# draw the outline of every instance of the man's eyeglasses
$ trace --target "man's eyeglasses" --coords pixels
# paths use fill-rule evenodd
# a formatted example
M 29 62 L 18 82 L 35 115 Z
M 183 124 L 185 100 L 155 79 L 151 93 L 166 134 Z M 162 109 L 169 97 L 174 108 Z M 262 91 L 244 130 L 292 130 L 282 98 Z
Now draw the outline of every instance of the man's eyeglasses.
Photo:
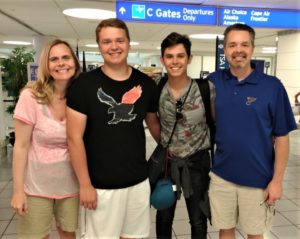
M 183 104 L 181 100 L 178 100 L 176 103 L 176 119 L 179 120 L 183 119 L 182 108 L 183 108 Z

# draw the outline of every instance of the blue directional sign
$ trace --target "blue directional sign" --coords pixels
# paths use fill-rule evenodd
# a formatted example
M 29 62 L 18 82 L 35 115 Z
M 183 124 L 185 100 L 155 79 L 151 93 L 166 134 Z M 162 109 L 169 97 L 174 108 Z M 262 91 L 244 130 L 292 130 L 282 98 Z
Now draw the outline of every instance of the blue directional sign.
M 117 18 L 127 21 L 153 22 L 160 23 L 190 24 L 211 25 L 217 25 L 217 7 L 191 5 L 175 4 L 154 3 L 146 2 L 142 2 L 116 1 L 116 8 Z
M 257 9 L 243 8 L 219 8 L 219 25 L 223 26 L 227 26 L 236 23 L 241 23 L 249 25 L 253 27 L 274 28 L 285 28 L 300 29 L 300 11 L 284 10 Z

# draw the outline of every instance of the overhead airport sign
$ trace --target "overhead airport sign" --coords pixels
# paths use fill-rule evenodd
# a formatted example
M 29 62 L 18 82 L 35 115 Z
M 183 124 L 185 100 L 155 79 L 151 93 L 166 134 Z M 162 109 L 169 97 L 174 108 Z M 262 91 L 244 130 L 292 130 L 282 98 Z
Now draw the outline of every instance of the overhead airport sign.
M 285 10 L 263 9 L 238 8 L 219 8 L 219 25 L 224 26 L 232 25 L 236 23 L 241 23 L 249 25 L 252 27 L 275 28 L 300 28 L 300 11 Z
M 148 2 L 139 2 L 116 1 L 116 8 L 117 18 L 127 21 L 153 22 L 160 23 L 188 24 L 207 25 L 217 25 L 217 8 L 208 6 L 189 5 L 175 4 L 152 3 Z

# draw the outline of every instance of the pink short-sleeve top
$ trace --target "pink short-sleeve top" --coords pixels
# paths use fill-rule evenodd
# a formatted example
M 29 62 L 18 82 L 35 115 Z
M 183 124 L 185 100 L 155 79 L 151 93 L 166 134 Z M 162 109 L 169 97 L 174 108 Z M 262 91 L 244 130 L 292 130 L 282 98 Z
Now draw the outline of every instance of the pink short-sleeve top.
M 54 118 L 51 111 L 47 105 L 39 104 L 32 94 L 30 89 L 24 89 L 21 94 L 14 113 L 14 118 L 33 126 L 32 135 L 28 153 L 28 158 L 25 172 L 24 187 L 25 193 L 32 196 L 37 196 L 51 198 L 63 198 L 78 196 L 78 183 L 71 164 L 67 145 L 66 126 L 66 121 L 59 121 Z

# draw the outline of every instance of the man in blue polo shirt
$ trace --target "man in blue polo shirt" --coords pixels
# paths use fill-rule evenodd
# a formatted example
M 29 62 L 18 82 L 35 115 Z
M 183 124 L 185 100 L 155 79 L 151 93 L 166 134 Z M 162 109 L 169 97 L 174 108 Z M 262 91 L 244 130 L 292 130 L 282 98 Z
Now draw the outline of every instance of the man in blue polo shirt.
M 248 239 L 262 239 L 264 232 L 270 228 L 273 215 L 275 202 L 282 197 L 282 183 L 289 152 L 289 132 L 297 128 L 287 94 L 280 80 L 275 77 L 266 75 L 258 71 L 251 63 L 251 59 L 254 49 L 255 31 L 249 26 L 242 24 L 235 24 L 227 28 L 224 33 L 224 50 L 230 69 L 216 71 L 208 77 L 214 83 L 216 90 L 215 110 L 216 114 L 216 143 L 217 147 L 213 164 L 210 175 L 211 179 L 209 192 L 211 204 L 213 226 L 220 230 L 219 239 L 235 239 L 235 228 L 238 222 Z

